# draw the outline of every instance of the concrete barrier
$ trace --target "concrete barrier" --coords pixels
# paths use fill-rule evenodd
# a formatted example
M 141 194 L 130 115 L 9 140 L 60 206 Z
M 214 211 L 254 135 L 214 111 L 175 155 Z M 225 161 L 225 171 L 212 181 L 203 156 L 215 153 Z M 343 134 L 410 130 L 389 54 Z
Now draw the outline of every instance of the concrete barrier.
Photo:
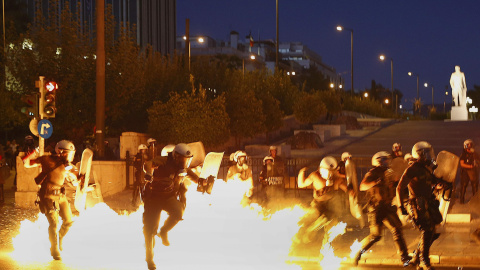
M 338 125 L 313 125 L 313 129 L 317 131 L 329 130 L 331 134 L 332 137 L 336 137 L 347 134 L 346 133 L 346 126 L 345 124 L 342 124 Z
M 150 136 L 148 134 L 132 132 L 123 132 L 121 136 L 120 137 L 120 159 L 124 160 L 126 157 L 126 152 L 129 151 L 130 155 L 134 155 L 137 153 L 138 147 L 141 144 L 147 144 L 147 140 Z

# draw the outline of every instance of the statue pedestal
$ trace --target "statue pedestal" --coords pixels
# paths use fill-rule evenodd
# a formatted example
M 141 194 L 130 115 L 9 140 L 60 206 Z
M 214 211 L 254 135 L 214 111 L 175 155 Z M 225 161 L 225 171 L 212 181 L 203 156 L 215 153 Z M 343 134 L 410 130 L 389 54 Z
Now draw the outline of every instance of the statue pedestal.
M 451 112 L 451 120 L 454 121 L 464 121 L 468 120 L 468 112 L 466 107 L 464 106 L 453 106 Z

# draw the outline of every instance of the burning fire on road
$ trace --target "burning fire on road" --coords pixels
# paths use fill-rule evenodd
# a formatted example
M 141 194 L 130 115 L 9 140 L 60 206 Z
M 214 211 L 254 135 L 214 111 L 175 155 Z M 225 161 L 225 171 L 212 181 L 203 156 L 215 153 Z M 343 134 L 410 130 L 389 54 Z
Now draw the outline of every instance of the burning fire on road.
M 299 228 L 298 222 L 307 210 L 292 203 L 290 207 L 271 213 L 266 212 L 256 204 L 244 207 L 240 204 L 245 190 L 242 182 L 236 181 L 225 182 L 217 180 L 211 195 L 196 192 L 192 186 L 187 194 L 187 207 L 182 221 L 168 234 L 172 246 L 166 247 L 161 244 L 161 240 L 157 238 L 155 249 L 155 262 L 160 269 L 223 269 L 302 269 L 290 255 L 293 247 L 292 240 Z M 104 203 L 100 203 L 75 218 L 73 226 L 63 240 L 62 264 L 73 269 L 146 269 L 142 218 L 143 210 L 142 205 L 136 212 L 119 214 Z M 26 268 L 32 266 L 49 266 L 52 262 L 48 237 L 48 223 L 44 215 L 40 214 L 36 221 L 22 220 L 19 234 L 13 240 L 14 250 L 10 256 Z M 345 258 L 337 258 L 331 245 L 331 240 L 345 232 L 345 222 L 331 228 L 328 234 L 330 238 L 326 241 L 319 254 L 320 266 L 324 269 L 336 269 Z M 167 214 L 162 212 L 162 225 Z

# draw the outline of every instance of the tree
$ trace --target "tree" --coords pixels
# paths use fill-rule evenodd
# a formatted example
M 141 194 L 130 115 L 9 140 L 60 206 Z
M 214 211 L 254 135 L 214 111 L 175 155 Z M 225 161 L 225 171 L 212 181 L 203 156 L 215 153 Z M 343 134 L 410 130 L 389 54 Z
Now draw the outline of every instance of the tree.
M 296 101 L 294 105 L 294 114 L 296 119 L 300 122 L 306 124 L 311 124 L 316 123 L 321 120 L 322 117 L 326 115 L 327 109 L 323 101 L 321 96 L 318 91 L 313 93 L 308 93 L 304 92 L 300 94 L 299 98 Z
M 192 86 L 192 91 L 181 94 L 173 93 L 167 102 L 155 101 L 152 107 L 148 109 L 149 121 L 148 128 L 150 134 L 162 143 L 173 143 L 202 141 L 206 147 L 221 145 L 229 139 L 229 131 L 228 126 L 230 120 L 225 109 L 225 97 L 222 95 L 210 101 L 206 99 L 205 90 L 201 86 L 197 92 Z
M 229 79 L 232 83 L 232 87 L 225 92 L 226 100 L 226 110 L 230 118 L 230 127 L 231 135 L 235 136 L 236 140 L 236 145 L 240 146 L 240 140 L 244 138 L 250 138 L 265 131 L 265 126 L 266 118 L 263 110 L 262 101 L 256 98 L 254 91 L 248 86 L 248 81 L 244 80 L 241 71 L 229 72 Z

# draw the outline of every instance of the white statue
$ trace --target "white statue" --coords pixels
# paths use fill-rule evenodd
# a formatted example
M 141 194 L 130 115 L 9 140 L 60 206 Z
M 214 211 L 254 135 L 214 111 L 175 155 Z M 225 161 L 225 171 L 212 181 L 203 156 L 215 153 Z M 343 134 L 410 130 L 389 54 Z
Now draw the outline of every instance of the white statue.
M 466 84 L 465 77 L 464 73 L 460 71 L 460 66 L 455 66 L 455 70 L 456 71 L 451 74 L 450 84 L 452 89 L 452 96 L 456 107 L 457 106 L 462 106 L 466 107 L 466 97 L 467 89 Z

